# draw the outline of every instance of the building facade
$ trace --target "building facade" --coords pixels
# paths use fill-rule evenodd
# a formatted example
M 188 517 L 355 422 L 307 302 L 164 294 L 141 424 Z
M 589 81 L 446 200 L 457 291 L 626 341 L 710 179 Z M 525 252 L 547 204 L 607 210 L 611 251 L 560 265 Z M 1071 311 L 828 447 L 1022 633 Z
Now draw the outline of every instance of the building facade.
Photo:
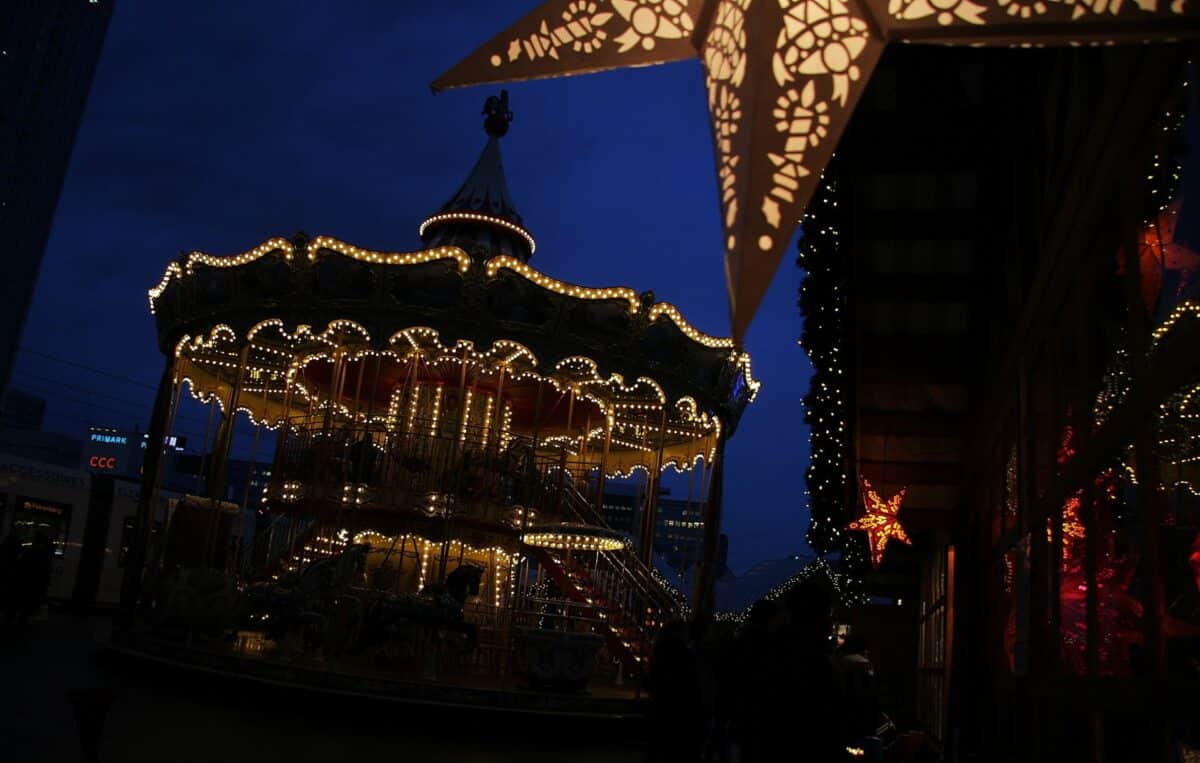
M 660 486 L 655 511 L 654 553 L 659 556 L 685 580 L 698 564 L 701 556 L 704 530 L 703 515 L 704 501 L 672 498 L 670 488 Z M 602 505 L 602 516 L 610 527 L 636 539 L 635 528 L 639 527 L 646 505 L 646 487 L 637 480 L 613 481 L 606 482 Z
M 888 49 L 805 221 L 805 345 L 818 371 L 807 404 L 813 431 L 813 546 L 845 551 L 846 568 L 858 568 L 868 593 L 901 601 L 895 625 L 913 636 L 905 652 L 888 654 L 916 679 L 892 699 L 915 706 L 917 722 L 956 760 L 1173 760 L 1196 744 L 1198 612 L 1200 586 L 1194 464 L 1197 443 L 1191 404 L 1199 379 L 1195 255 L 1177 240 L 1179 153 L 1188 74 L 1184 50 L 1168 48 L 1018 52 Z M 869 489 L 900 500 L 899 521 L 912 546 L 893 538 L 873 568 L 864 535 L 847 526 L 873 508 L 863 503 Z
M 0 226 L 7 238 L 6 274 L 0 308 L 0 400 L 7 386 L 60 193 L 115 0 L 7 0 L 0 9 Z

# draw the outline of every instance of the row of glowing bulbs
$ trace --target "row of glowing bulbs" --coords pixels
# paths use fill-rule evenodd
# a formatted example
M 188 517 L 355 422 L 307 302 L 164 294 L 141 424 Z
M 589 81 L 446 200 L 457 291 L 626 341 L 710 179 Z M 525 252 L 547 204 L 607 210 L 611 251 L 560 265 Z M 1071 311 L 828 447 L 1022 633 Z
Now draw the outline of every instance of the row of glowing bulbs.
M 446 246 L 408 253 L 386 252 L 366 250 L 327 236 L 318 236 L 308 244 L 307 259 L 314 262 L 324 249 L 368 263 L 407 266 L 449 259 L 456 261 L 459 272 L 467 272 L 471 266 L 471 258 L 459 247 Z M 493 279 L 500 270 L 509 270 L 542 287 L 554 292 L 579 299 L 598 300 L 618 299 L 625 301 L 631 314 L 636 314 L 642 305 L 637 292 L 630 287 L 583 287 L 558 280 L 544 274 L 511 255 L 499 255 L 489 259 L 484 266 L 488 277 Z M 282 251 L 285 260 L 293 261 L 295 247 L 286 239 L 277 236 L 248 251 L 236 255 L 221 257 L 196 251 L 186 256 L 181 266 L 178 262 L 170 263 L 159 282 L 147 292 L 151 313 L 155 313 L 157 302 L 171 282 L 193 274 L 197 263 L 216 268 L 230 268 L 249 264 L 274 251 Z M 665 315 L 689 338 L 705 347 L 731 350 L 735 345 L 731 338 L 716 337 L 698 330 L 685 319 L 677 308 L 669 303 L 658 303 L 650 307 L 647 316 L 651 323 Z

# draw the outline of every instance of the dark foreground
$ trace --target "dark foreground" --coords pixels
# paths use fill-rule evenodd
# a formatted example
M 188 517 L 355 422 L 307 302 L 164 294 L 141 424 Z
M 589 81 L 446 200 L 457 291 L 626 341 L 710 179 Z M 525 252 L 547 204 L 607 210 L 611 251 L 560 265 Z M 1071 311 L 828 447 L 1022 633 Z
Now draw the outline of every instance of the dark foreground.
M 45 621 L 20 627 L 0 624 L 0 748 L 10 761 L 84 761 L 70 697 L 94 697 L 108 704 L 99 745 L 101 761 L 238 762 L 284 760 L 294 763 L 335 760 L 367 754 L 487 763 L 506 761 L 640 761 L 644 756 L 643 730 L 637 722 L 594 719 L 564 720 L 548 716 L 504 714 L 419 706 L 309 693 L 193 673 L 118 657 L 104 649 L 110 625 L 108 617 L 80 617 L 58 614 Z

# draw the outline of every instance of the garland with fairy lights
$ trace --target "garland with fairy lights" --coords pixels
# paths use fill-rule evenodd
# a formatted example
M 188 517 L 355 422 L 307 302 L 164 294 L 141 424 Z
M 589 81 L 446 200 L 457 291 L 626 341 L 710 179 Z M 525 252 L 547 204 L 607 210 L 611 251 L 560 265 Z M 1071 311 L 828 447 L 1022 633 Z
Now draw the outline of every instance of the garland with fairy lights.
M 819 574 L 824 575 L 832 588 L 840 608 L 847 609 L 859 603 L 853 596 L 848 597 L 845 576 L 838 573 L 823 559 L 818 558 L 806 565 L 790 577 L 773 587 L 759 599 L 776 602 L 797 585 Z M 721 622 L 744 623 L 748 618 L 753 603 L 742 610 L 731 612 L 720 612 L 715 615 L 716 620 Z
M 844 216 L 837 204 L 836 157 L 825 170 L 822 181 L 803 218 L 797 265 L 805 271 L 799 294 L 799 304 L 804 320 L 800 342 L 814 369 L 809 391 L 803 398 L 805 423 L 809 426 L 810 463 L 806 472 L 807 494 L 811 518 L 806 540 L 820 555 L 840 550 L 843 542 L 842 516 L 847 482 L 845 463 L 848 439 L 843 349 L 846 336 L 845 324 L 847 263 L 840 246 L 839 231 Z
M 849 451 L 848 406 L 845 373 L 848 335 L 845 322 L 848 262 L 841 248 L 840 233 L 845 216 L 838 197 L 838 164 L 835 156 L 824 171 L 821 183 L 802 220 L 802 230 L 797 265 L 805 271 L 798 300 L 804 320 L 801 341 L 814 369 L 809 391 L 803 399 L 805 422 L 809 425 L 810 463 L 806 473 L 806 491 L 811 518 L 806 540 L 819 555 L 839 552 L 839 594 L 845 607 L 867 602 L 864 579 L 871 566 L 866 541 L 858 534 L 844 530 L 848 480 L 847 455 Z
M 1182 180 L 1183 167 L 1182 160 L 1187 148 L 1184 130 L 1187 113 L 1189 82 L 1188 72 L 1184 71 L 1179 88 L 1171 97 L 1157 125 L 1155 149 L 1146 176 L 1146 207 L 1140 211 L 1144 223 L 1149 223 L 1160 213 L 1166 210 L 1177 196 Z M 1188 61 L 1186 67 L 1189 71 L 1193 63 Z
M 1145 176 L 1143 206 L 1139 211 L 1142 226 L 1157 235 L 1147 237 L 1151 243 L 1161 236 L 1164 217 L 1179 214 L 1178 200 L 1182 179 L 1182 160 L 1187 150 L 1185 123 L 1188 111 L 1189 77 L 1192 64 L 1189 60 L 1180 86 L 1170 97 L 1156 126 L 1154 147 Z M 1184 488 L 1196 495 L 1199 485 L 1193 484 L 1191 464 L 1200 462 L 1200 428 L 1190 410 L 1197 388 L 1188 388 L 1176 392 L 1161 403 L 1158 414 L 1155 451 L 1165 468 L 1161 477 L 1164 484 Z M 1124 340 L 1117 341 L 1116 356 L 1110 364 L 1096 409 L 1098 423 L 1127 396 L 1131 383 L 1129 368 L 1130 361 Z M 1151 354 L 1180 321 L 1200 314 L 1193 295 L 1177 291 L 1175 296 L 1183 300 L 1162 305 L 1165 289 L 1153 304 L 1146 305 L 1150 312 L 1172 308 L 1151 332 L 1149 350 Z M 1123 468 L 1133 485 L 1137 483 L 1133 446 L 1125 449 Z M 1158 258 L 1165 267 L 1166 253 L 1161 251 Z

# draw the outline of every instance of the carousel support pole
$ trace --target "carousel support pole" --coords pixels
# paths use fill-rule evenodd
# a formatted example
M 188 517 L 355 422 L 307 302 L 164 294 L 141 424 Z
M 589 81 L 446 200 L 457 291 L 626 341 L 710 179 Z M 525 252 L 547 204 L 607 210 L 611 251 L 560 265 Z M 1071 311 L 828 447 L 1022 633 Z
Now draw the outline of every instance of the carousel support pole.
M 163 449 L 165 453 L 166 447 L 166 438 L 173 433 L 182 396 L 182 381 L 177 373 L 172 383 L 174 391 L 171 400 L 166 428 L 164 434 Z M 160 549 L 153 549 L 150 558 L 146 560 L 152 574 L 157 574 L 162 561 Z M 158 468 L 150 487 L 155 495 L 158 492 L 162 483 L 164 469 Z M 143 474 L 143 485 L 146 485 L 147 476 Z M 147 433 L 148 447 L 151 436 Z M 165 520 L 161 526 L 166 527 Z M 153 526 L 153 518 L 151 518 L 151 526 Z
M 559 470 L 556 483 L 556 495 L 555 504 L 560 516 L 562 516 L 563 496 L 567 458 L 567 445 L 565 439 L 560 447 Z M 573 421 L 573 414 L 575 394 L 575 387 L 571 386 L 569 390 L 568 412 L 566 430 L 569 439 Z
M 654 472 L 649 479 L 650 492 L 647 498 L 647 509 L 645 513 L 645 537 L 646 541 L 642 550 L 643 560 L 648 566 L 652 565 L 654 543 L 656 532 L 656 518 L 658 498 L 664 455 L 667 414 L 667 407 L 663 404 L 659 430 L 659 441 Z
M 693 599 L 693 608 L 696 622 L 706 624 L 711 621 L 714 609 L 713 594 L 716 558 L 719 545 L 723 489 L 723 475 L 725 464 L 725 450 L 726 438 L 722 435 L 718 443 L 715 461 L 709 486 L 708 509 L 704 527 L 704 543 L 699 576 Z
M 349 429 L 349 435 L 346 442 L 346 453 L 349 458 L 347 460 L 353 462 L 353 447 L 356 442 L 357 427 L 363 380 L 365 373 L 365 355 L 360 352 L 355 357 L 357 368 L 351 418 Z M 356 490 L 359 481 L 357 468 L 352 462 L 349 477 Z M 356 512 L 351 515 L 352 529 L 355 524 Z M 364 437 L 367 429 L 367 423 L 364 421 Z
M 262 428 L 261 423 L 255 422 L 255 428 L 245 487 L 239 512 L 237 549 L 235 562 L 239 571 L 242 567 L 242 549 L 245 530 L 245 514 L 248 508 L 251 485 Z
M 528 470 L 537 481 L 538 488 L 536 493 L 530 492 L 530 496 L 522 496 L 521 500 L 526 503 L 526 515 L 530 507 L 527 505 L 530 497 L 542 495 L 541 487 L 543 483 L 541 476 L 538 470 L 538 460 L 537 455 L 540 442 L 540 428 L 543 404 L 544 379 L 538 375 L 538 383 L 534 414 L 531 430 L 531 454 Z M 529 491 L 533 490 L 531 485 Z
M 583 490 L 587 491 L 591 490 L 590 468 L 588 464 L 588 443 L 590 432 L 591 415 L 589 409 L 585 417 L 585 425 L 581 442 L 579 462 L 580 462 L 579 470 L 581 471 L 585 486 Z
M 355 359 L 358 366 L 358 373 L 356 374 L 355 389 L 353 401 L 353 409 L 355 420 L 357 419 L 360 404 L 363 379 L 365 372 L 365 361 L 362 359 L 366 356 L 360 353 Z
M 695 539 L 698 552 L 703 550 L 703 529 L 706 525 L 705 517 L 707 508 L 707 501 L 704 497 L 708 495 L 708 480 L 710 473 L 708 451 L 707 449 L 700 469 L 699 484 L 695 516 L 699 518 L 701 526 L 701 531 Z M 691 594 L 694 598 L 699 570 L 698 564 L 694 561 L 688 575 L 687 582 Z
M 460 365 L 460 381 L 458 393 L 458 417 L 453 431 L 464 434 L 458 445 L 456 449 L 465 450 L 466 444 L 465 432 L 469 413 L 467 409 L 466 388 L 468 349 L 464 347 Z
M 501 446 L 501 426 L 504 404 L 503 393 L 507 364 L 502 363 L 500 367 L 500 373 L 498 381 L 495 403 L 494 420 L 492 428 L 496 435 L 497 451 L 498 454 Z
M 338 405 L 345 396 L 345 384 L 348 374 L 349 363 L 346 354 L 347 351 L 344 344 L 341 344 L 343 337 L 339 331 L 339 343 L 341 346 L 340 359 L 340 369 L 337 378 L 336 390 L 333 402 Z
M 500 589 L 498 583 L 497 560 L 494 546 L 489 549 L 488 566 L 488 584 L 485 590 L 491 595 L 492 604 L 491 609 L 496 612 L 498 601 L 498 594 Z
M 692 513 L 692 503 L 694 491 L 695 463 L 693 459 L 688 465 L 688 492 L 684 510 L 682 516 L 682 520 L 684 524 L 684 529 L 689 531 L 687 539 L 684 544 L 684 556 L 680 563 L 681 569 L 680 579 L 684 584 L 684 594 L 686 597 L 687 591 L 686 579 L 687 571 L 684 566 L 689 556 L 692 549 L 693 533 L 690 532 L 691 528 L 687 524 Z
M 155 491 L 159 474 L 168 419 L 172 418 L 170 408 L 177 384 L 175 377 L 176 356 L 172 353 L 168 358 L 161 376 L 152 412 L 148 435 L 149 445 L 144 459 L 142 488 L 139 492 L 134 541 L 130 549 L 121 588 L 121 605 L 127 617 L 131 618 L 140 596 L 143 575 L 152 526 L 152 513 L 156 498 Z
M 650 488 L 650 467 L 646 466 L 642 480 L 636 484 L 634 506 L 637 513 L 636 529 L 638 546 L 637 552 L 640 559 L 642 555 L 645 542 L 645 527 Z M 648 416 L 643 412 L 642 417 L 642 426 L 641 447 L 643 452 L 648 451 Z M 633 471 L 632 465 L 630 469 L 632 475 Z
M 597 516 L 603 517 L 603 501 L 606 479 L 607 464 L 611 443 L 612 426 L 615 415 L 615 410 L 611 410 L 605 413 L 605 424 L 604 441 L 599 470 L 595 503 Z
M 416 378 L 421 356 L 419 352 L 413 352 L 408 355 L 408 368 L 406 372 L 404 386 L 401 395 L 401 415 L 404 419 L 404 432 L 411 442 L 415 421 L 409 421 L 408 412 L 413 405 L 411 397 L 419 395 L 419 387 Z
M 353 358 L 358 364 L 359 370 L 354 376 L 354 404 L 350 411 L 350 422 L 349 435 L 346 439 L 346 445 L 342 451 L 350 467 L 347 472 L 354 497 L 354 503 L 350 512 L 350 535 L 354 536 L 354 531 L 358 529 L 359 507 L 359 465 L 354 463 L 354 446 L 356 434 L 359 428 L 359 402 L 362 396 L 362 374 L 365 356 L 360 353 Z M 342 385 L 346 384 L 346 378 L 349 374 L 349 363 L 342 372 Z M 366 437 L 367 426 L 365 421 L 362 425 L 362 434 Z
M 280 418 L 280 425 L 276 440 L 275 449 L 272 460 L 272 466 L 271 483 L 282 487 L 283 478 L 283 460 L 290 431 L 290 411 L 292 395 L 292 385 L 285 375 L 284 396 Z
M 363 434 L 364 450 L 358 462 L 354 464 L 354 480 L 356 484 L 364 483 L 364 476 L 368 478 L 373 475 L 363 475 L 364 465 L 373 461 L 375 444 L 373 435 L 371 431 L 371 423 L 374 405 L 377 395 L 377 391 L 381 368 L 384 356 L 380 353 L 376 355 L 377 361 L 372 383 L 365 416 Z M 365 374 L 365 365 L 361 371 Z
M 216 398 L 214 394 L 209 400 L 209 410 L 204 438 L 201 444 L 201 461 L 200 468 L 196 475 L 195 490 L 198 495 L 201 491 L 201 487 L 205 476 L 208 472 L 211 459 L 210 450 L 211 452 L 210 440 L 212 433 L 213 421 L 216 408 Z
M 238 368 L 233 387 L 230 393 L 229 403 L 217 432 L 213 455 L 210 465 L 210 476 L 209 495 L 211 508 L 213 512 L 211 531 L 205 556 L 206 567 L 211 562 L 220 529 L 219 505 L 225 492 L 228 473 L 228 462 L 236 423 L 238 406 L 252 343 L 246 342 L 241 349 Z
M 333 453 L 331 438 L 332 420 L 334 407 L 338 394 L 338 389 L 344 361 L 344 349 L 340 342 L 335 351 L 335 362 L 329 386 L 322 426 L 321 456 L 317 459 L 317 471 L 320 476 L 318 482 L 320 488 L 318 492 L 319 496 L 323 498 L 329 493 L 327 482 L 330 477 L 329 468 Z

